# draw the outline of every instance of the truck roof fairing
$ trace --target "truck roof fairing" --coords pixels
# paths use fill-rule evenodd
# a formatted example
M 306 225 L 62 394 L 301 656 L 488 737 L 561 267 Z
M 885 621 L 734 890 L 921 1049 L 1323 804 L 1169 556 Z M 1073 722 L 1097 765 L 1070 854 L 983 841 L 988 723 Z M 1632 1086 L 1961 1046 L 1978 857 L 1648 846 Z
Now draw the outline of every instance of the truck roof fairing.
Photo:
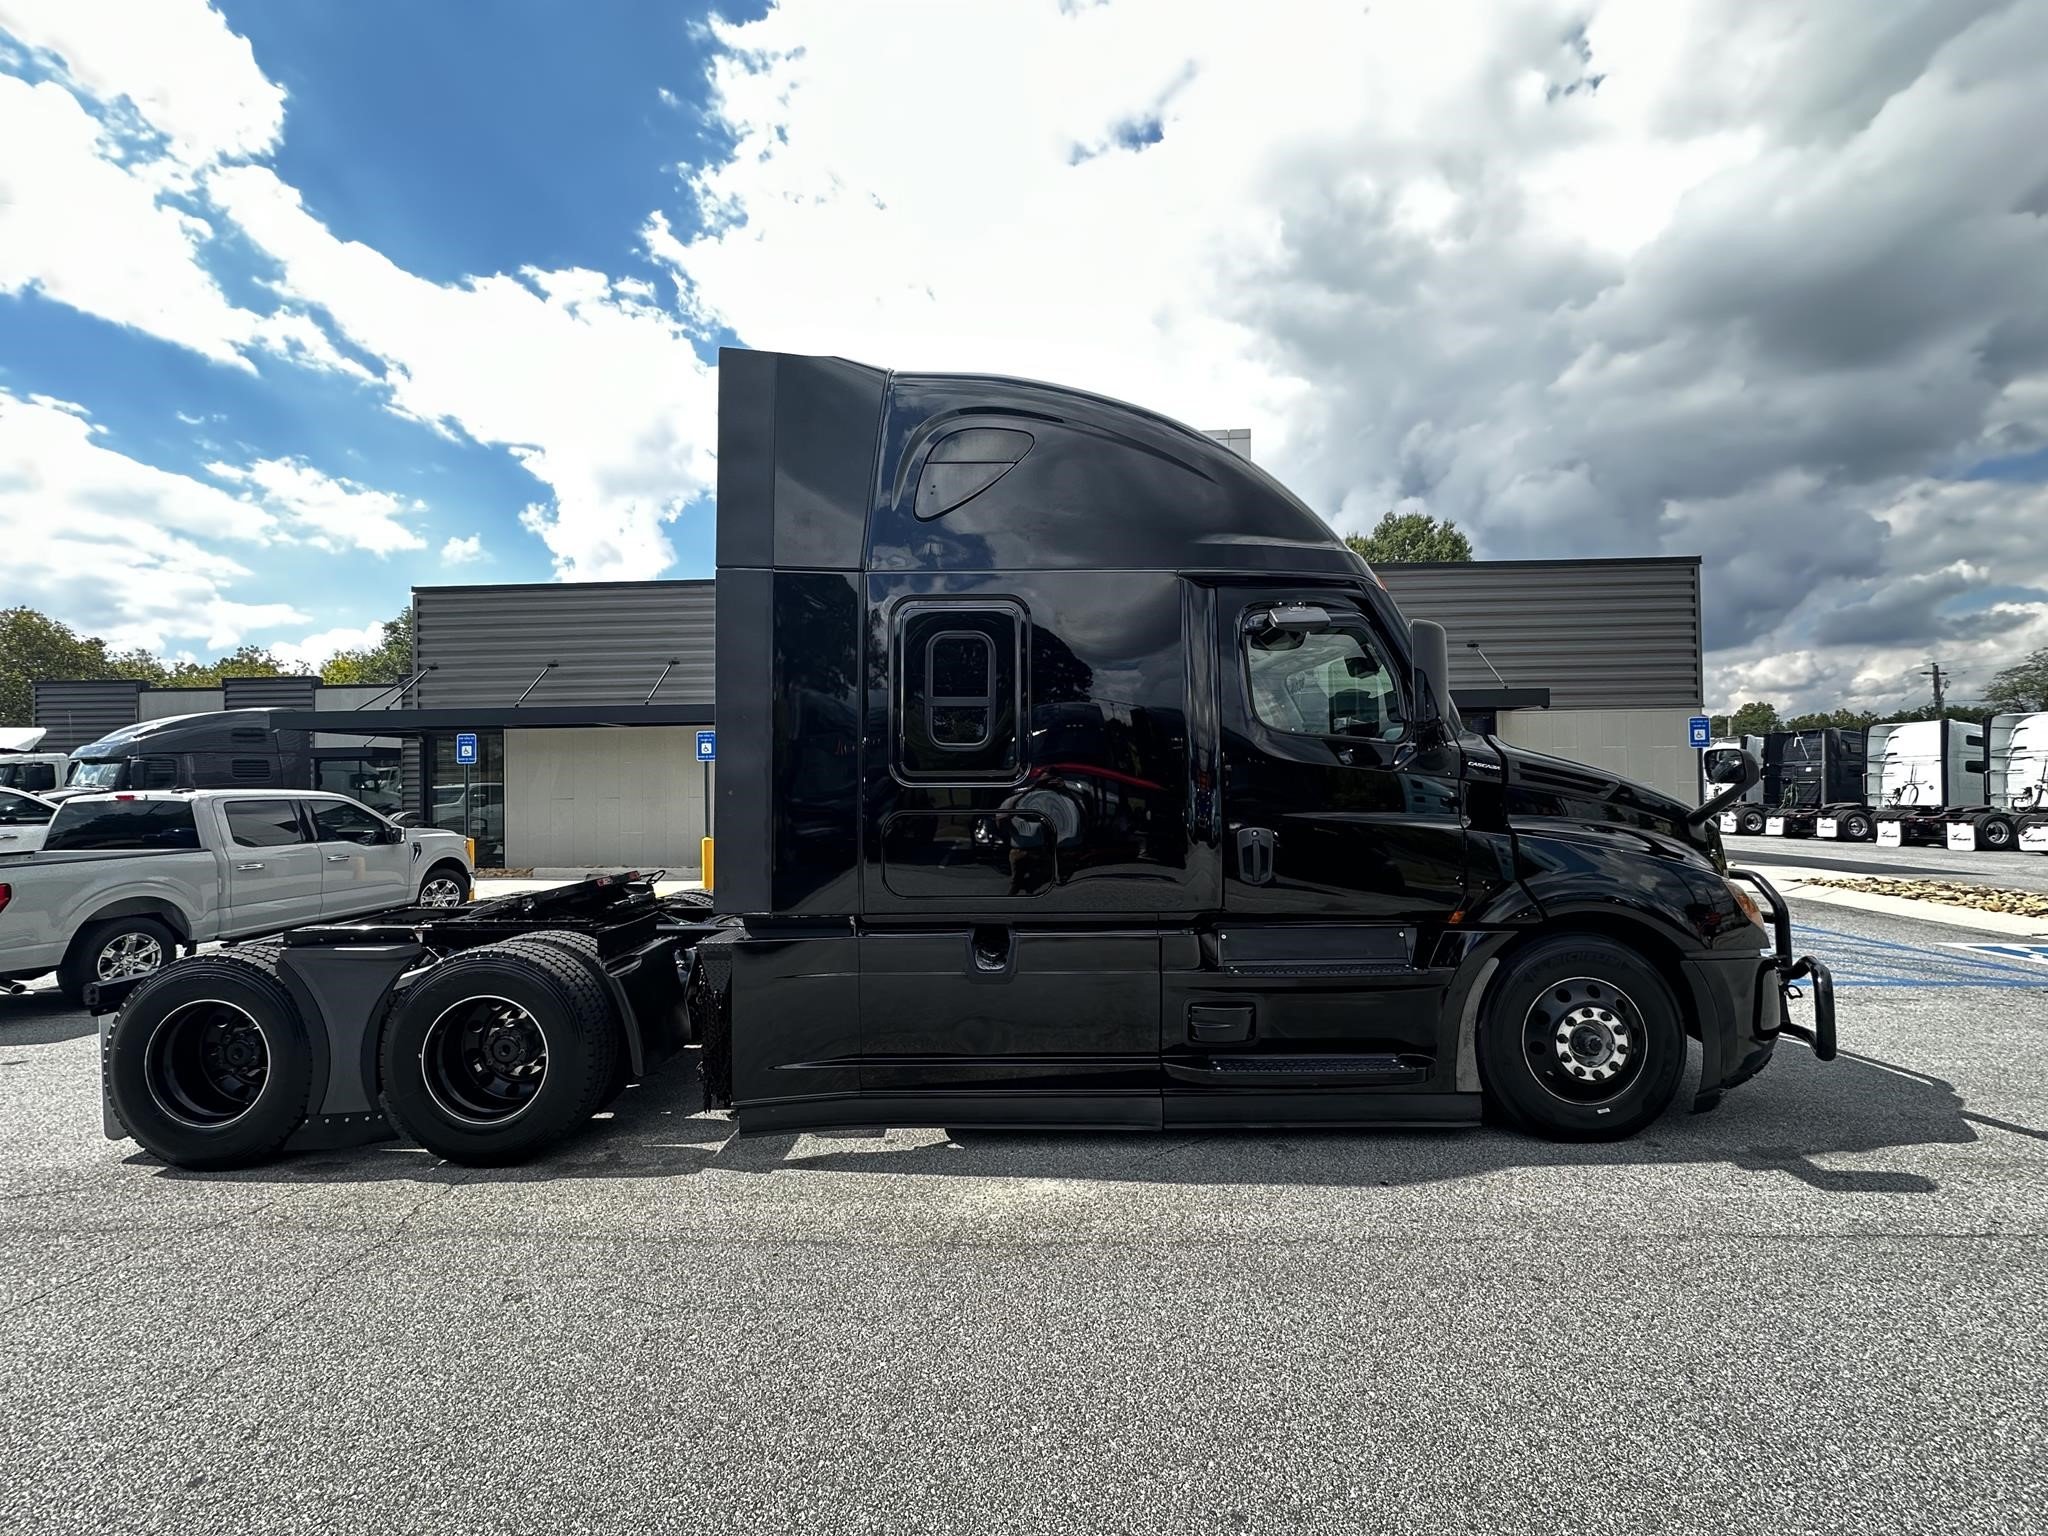
M 1082 391 L 996 376 L 892 373 L 840 359 L 726 349 L 720 353 L 717 567 L 758 569 L 945 570 L 1131 569 L 1363 574 L 1363 564 L 1313 511 L 1266 473 L 1206 435 L 1145 409 Z

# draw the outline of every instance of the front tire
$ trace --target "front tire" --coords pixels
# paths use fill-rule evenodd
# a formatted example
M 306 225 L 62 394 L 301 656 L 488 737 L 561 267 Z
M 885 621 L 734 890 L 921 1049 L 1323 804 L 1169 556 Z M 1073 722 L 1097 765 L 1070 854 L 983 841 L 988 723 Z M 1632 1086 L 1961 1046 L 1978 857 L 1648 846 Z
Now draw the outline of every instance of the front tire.
M 424 878 L 419 891 L 417 905 L 421 907 L 460 907 L 468 901 L 472 885 L 468 872 L 456 864 L 441 864 L 432 868 Z
M 140 915 L 110 919 L 88 925 L 78 934 L 57 973 L 60 993 L 72 1006 L 82 1006 L 86 987 L 95 983 L 129 980 L 155 973 L 176 956 L 176 937 L 160 918 Z
M 1675 1096 L 1684 1067 L 1686 1034 L 1676 999 L 1660 974 L 1640 955 L 1612 941 L 1588 935 L 1567 935 L 1537 942 L 1509 958 L 1484 1003 L 1479 1051 L 1482 1078 L 1489 1101 L 1520 1128 L 1552 1140 L 1618 1140 L 1633 1135 L 1662 1115 Z

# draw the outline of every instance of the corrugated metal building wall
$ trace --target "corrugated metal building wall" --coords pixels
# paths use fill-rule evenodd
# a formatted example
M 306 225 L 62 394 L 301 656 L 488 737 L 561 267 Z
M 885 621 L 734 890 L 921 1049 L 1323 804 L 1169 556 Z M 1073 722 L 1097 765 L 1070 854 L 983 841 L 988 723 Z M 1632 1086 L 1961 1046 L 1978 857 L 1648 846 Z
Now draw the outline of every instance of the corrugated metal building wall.
M 1510 687 L 1548 687 L 1553 710 L 1669 707 L 1696 713 L 1703 693 L 1699 557 L 1629 559 L 1388 564 L 1374 568 L 1408 617 L 1438 621 L 1449 633 L 1453 687 L 1495 688 L 1493 673 L 1467 643 L 1477 641 Z
M 421 587 L 414 591 L 416 669 L 433 665 L 410 697 L 419 708 L 511 707 L 550 661 L 558 663 L 527 697 L 531 706 L 637 705 L 645 702 L 669 660 L 677 660 L 655 698 L 655 703 L 710 703 L 713 697 L 713 581 L 525 584 L 488 587 Z
M 33 723 L 49 731 L 39 750 L 50 752 L 70 752 L 115 730 L 137 722 L 142 685 L 136 680 L 88 680 L 84 681 L 37 681 L 33 683 Z
M 223 678 L 224 707 L 230 709 L 274 707 L 279 708 L 312 709 L 319 707 L 315 697 L 320 689 L 320 678 L 311 675 L 249 676 Z
M 1391 564 L 1374 567 L 1408 616 L 1441 622 L 1449 634 L 1453 686 L 1463 689 L 1496 689 L 1494 674 L 1467 642 L 1477 640 L 1508 686 L 1548 688 L 1550 708 L 1501 711 L 1496 726 L 1503 740 L 1616 772 L 1690 803 L 1700 795 L 1699 754 L 1687 744 L 1687 718 L 1700 711 L 1703 691 L 1699 558 L 1692 557 L 1593 560 Z

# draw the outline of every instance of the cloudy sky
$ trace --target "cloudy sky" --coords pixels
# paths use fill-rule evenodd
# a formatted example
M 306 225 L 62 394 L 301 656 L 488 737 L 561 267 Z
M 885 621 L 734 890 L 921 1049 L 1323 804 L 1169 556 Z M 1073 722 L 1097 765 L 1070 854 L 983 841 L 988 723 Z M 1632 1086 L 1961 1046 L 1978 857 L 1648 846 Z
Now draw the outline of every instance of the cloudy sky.
M 117 641 L 200 654 L 252 639 L 308 659 L 367 637 L 417 583 L 706 575 L 710 566 L 717 345 L 840 353 L 888 366 L 1018 372 L 1130 397 L 1203 427 L 1251 426 L 1255 455 L 1346 532 L 1398 504 L 1453 517 L 1489 557 L 1702 554 L 1711 707 L 1757 695 L 1799 706 L 1907 703 L 1931 654 L 1969 690 L 2048 637 L 2048 7 L 2038 3 L 1350 3 L 1262 12 L 1196 0 L 786 0 L 782 3 L 424 6 L 405 0 L 0 0 L 0 604 L 29 603 Z

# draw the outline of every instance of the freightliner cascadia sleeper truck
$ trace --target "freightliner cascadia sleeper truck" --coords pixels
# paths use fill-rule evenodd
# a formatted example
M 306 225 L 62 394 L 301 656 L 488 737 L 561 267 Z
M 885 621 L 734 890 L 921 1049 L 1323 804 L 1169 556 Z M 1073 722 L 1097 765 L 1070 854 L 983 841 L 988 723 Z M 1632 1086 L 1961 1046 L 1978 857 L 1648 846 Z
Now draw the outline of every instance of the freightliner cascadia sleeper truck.
M 302 930 L 254 951 L 177 961 L 134 990 L 107 1030 L 108 1131 L 197 1166 L 399 1132 L 465 1162 L 505 1162 L 563 1135 L 687 1035 L 697 1039 L 706 1093 L 748 1131 L 854 1127 L 1474 1126 L 1487 1104 L 1538 1135 L 1606 1139 L 1636 1132 L 1666 1109 L 1698 1038 L 1700 1110 L 1757 1072 L 1788 1033 L 1834 1055 L 1833 996 L 1825 966 L 1793 956 L 1787 908 L 1762 878 L 1728 868 L 1712 818 L 1761 772 L 1744 756 L 1703 807 L 1464 730 L 1449 697 L 1444 631 L 1405 621 L 1370 569 L 1293 494 L 1218 443 L 1148 411 L 1069 389 L 995 377 L 894 374 L 839 360 L 728 350 L 720 356 L 716 699 L 720 735 L 715 912 L 632 879 Z M 1812 983 L 1813 1024 L 1794 1024 L 1785 1002 L 1800 979 Z

